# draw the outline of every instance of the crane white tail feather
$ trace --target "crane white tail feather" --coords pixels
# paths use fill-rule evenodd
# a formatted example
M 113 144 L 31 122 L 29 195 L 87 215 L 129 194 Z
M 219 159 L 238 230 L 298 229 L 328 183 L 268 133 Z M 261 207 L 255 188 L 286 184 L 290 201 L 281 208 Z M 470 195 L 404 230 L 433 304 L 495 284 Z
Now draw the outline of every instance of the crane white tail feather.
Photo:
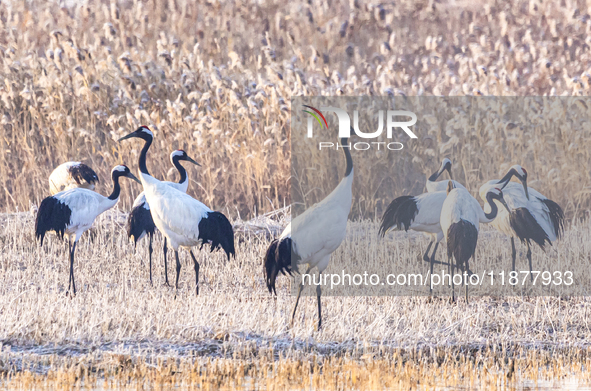
M 57 233 L 62 240 L 68 226 L 71 222 L 71 209 L 55 197 L 46 197 L 41 203 L 36 217 L 35 230 L 35 235 L 37 239 L 40 239 L 42 246 L 45 235 L 48 231 L 53 231 Z

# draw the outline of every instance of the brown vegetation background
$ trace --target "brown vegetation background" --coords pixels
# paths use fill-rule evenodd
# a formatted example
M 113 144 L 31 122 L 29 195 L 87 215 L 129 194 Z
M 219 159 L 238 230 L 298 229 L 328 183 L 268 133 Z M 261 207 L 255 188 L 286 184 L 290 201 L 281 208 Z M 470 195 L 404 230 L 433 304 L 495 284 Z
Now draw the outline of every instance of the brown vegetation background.
M 290 96 L 308 95 L 586 95 L 589 89 L 591 21 L 585 1 L 448 2 L 404 1 L 389 4 L 366 1 L 224 2 L 158 0 L 154 1 L 94 1 L 87 4 L 39 1 L 0 3 L 0 143 L 0 204 L 3 210 L 27 209 L 47 195 L 47 176 L 60 162 L 79 159 L 93 166 L 103 182 L 98 191 L 108 193 L 110 167 L 122 161 L 135 169 L 139 142 L 118 145 L 115 140 L 143 123 L 153 129 L 157 138 L 148 164 L 157 178 L 172 177 L 168 155 L 173 148 L 185 148 L 204 168 L 190 168 L 190 193 L 216 209 L 227 209 L 232 216 L 258 213 L 289 204 L 290 164 Z M 535 167 L 531 176 L 574 216 L 577 209 L 575 195 L 588 188 L 590 156 L 586 148 L 590 134 L 573 129 L 569 137 L 551 136 L 551 144 L 559 137 L 571 159 Z M 485 161 L 494 161 L 495 176 L 501 164 L 518 163 L 525 150 L 540 153 L 547 145 L 538 140 L 524 138 L 498 148 L 482 148 L 476 152 Z M 428 154 L 418 157 L 425 172 L 431 172 L 447 152 L 441 147 L 452 138 L 444 127 L 435 128 Z M 367 186 L 355 186 L 356 203 L 374 196 Z M 126 182 L 122 207 L 129 207 L 132 198 Z M 477 133 L 460 136 L 457 147 Z M 364 216 L 376 207 L 364 206 Z M 406 187 L 398 187 L 395 191 L 412 191 Z

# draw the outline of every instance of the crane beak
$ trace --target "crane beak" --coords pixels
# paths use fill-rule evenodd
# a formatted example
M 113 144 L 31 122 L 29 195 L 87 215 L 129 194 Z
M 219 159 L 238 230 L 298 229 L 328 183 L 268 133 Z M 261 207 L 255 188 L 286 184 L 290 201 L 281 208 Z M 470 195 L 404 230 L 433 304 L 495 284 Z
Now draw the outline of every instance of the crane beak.
M 441 168 L 437 171 L 436 176 L 438 179 L 439 177 L 443 172 L 444 170 L 445 172 L 445 168 L 441 167 L 439 167 Z
M 141 181 L 134 175 L 132 173 L 128 173 L 126 176 L 131 179 L 141 184 Z
M 120 138 L 119 140 L 118 138 L 118 142 L 120 142 L 127 139 L 131 138 L 135 136 L 135 132 L 133 132 L 129 134 Z
M 501 190 L 509 183 L 513 174 L 510 172 L 509 172 L 501 179 L 496 183 L 499 184 L 503 184 L 501 188 Z
M 194 160 L 188 156 L 187 157 L 186 155 L 185 160 L 190 162 L 196 165 L 201 167 L 201 165 Z
M 499 200 L 507 210 L 510 214 L 511 211 L 506 202 L 504 199 L 505 198 L 500 198 L 500 200 Z

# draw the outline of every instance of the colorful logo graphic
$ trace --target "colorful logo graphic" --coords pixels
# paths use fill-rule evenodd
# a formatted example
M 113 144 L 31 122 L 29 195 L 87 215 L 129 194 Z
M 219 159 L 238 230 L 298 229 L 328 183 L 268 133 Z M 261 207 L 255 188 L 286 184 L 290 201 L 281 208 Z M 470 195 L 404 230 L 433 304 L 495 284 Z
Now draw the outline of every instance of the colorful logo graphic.
M 306 105 L 302 105 L 305 107 L 313 111 L 305 110 L 302 111 L 311 115 L 317 120 L 321 127 L 322 127 L 322 123 L 320 120 L 321 117 L 324 122 L 325 127 L 328 128 L 328 125 L 326 120 L 324 116 L 321 112 L 321 111 L 311 106 Z

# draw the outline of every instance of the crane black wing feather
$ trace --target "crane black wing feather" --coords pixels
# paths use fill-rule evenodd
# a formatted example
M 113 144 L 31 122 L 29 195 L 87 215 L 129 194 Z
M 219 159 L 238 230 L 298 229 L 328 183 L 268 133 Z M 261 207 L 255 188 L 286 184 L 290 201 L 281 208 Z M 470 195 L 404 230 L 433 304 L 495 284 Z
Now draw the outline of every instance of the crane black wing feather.
M 531 243 L 531 239 L 540 246 L 543 250 L 546 242 L 551 245 L 551 242 L 547 234 L 527 208 L 518 208 L 511 211 L 509 219 L 511 227 L 519 238 L 522 243 Z
M 451 258 L 452 253 L 458 266 L 467 264 L 468 260 L 474 255 L 478 238 L 478 231 L 473 224 L 465 220 L 461 219 L 459 222 L 451 224 L 448 229 L 447 238 L 447 246 L 448 258 Z
M 45 234 L 49 231 L 54 231 L 63 239 L 64 234 L 68 226 L 71 222 L 71 209 L 55 197 L 46 197 L 41 203 L 36 217 L 35 228 L 35 237 L 41 240 L 41 244 L 42 246 Z
M 406 196 L 402 196 L 397 198 L 392 201 L 384 213 L 379 232 L 380 236 L 384 236 L 389 229 L 395 226 L 399 229 L 403 229 L 407 232 L 418 212 L 417 204 L 414 196 Z
M 270 293 L 276 293 L 275 284 L 276 278 L 279 273 L 292 275 L 295 266 L 300 259 L 300 257 L 293 251 L 292 240 L 289 236 L 282 238 L 273 240 L 267 250 L 264 261 L 264 270 L 267 287 Z
M 549 213 L 549 216 L 557 238 L 561 238 L 564 230 L 564 221 L 565 217 L 562 208 L 555 202 L 549 199 L 540 199 L 540 201 L 544 203 L 548 209 Z
M 82 163 L 71 166 L 69 169 L 71 176 L 76 182 L 79 186 L 85 182 L 89 184 L 93 184 L 99 182 L 98 176 L 94 170 L 85 164 Z
M 219 212 L 211 211 L 213 212 L 207 212 L 207 216 L 201 219 L 198 226 L 199 232 L 199 237 L 202 241 L 201 248 L 206 243 L 210 243 L 212 252 L 221 247 L 225 252 L 229 261 L 231 255 L 235 257 L 234 235 L 233 228 L 226 216 Z
M 143 203 L 134 207 L 128 217 L 127 224 L 127 235 L 134 238 L 134 244 L 137 244 L 137 241 L 141 238 L 144 233 L 148 235 L 153 235 L 156 228 L 149 209 L 147 209 Z

